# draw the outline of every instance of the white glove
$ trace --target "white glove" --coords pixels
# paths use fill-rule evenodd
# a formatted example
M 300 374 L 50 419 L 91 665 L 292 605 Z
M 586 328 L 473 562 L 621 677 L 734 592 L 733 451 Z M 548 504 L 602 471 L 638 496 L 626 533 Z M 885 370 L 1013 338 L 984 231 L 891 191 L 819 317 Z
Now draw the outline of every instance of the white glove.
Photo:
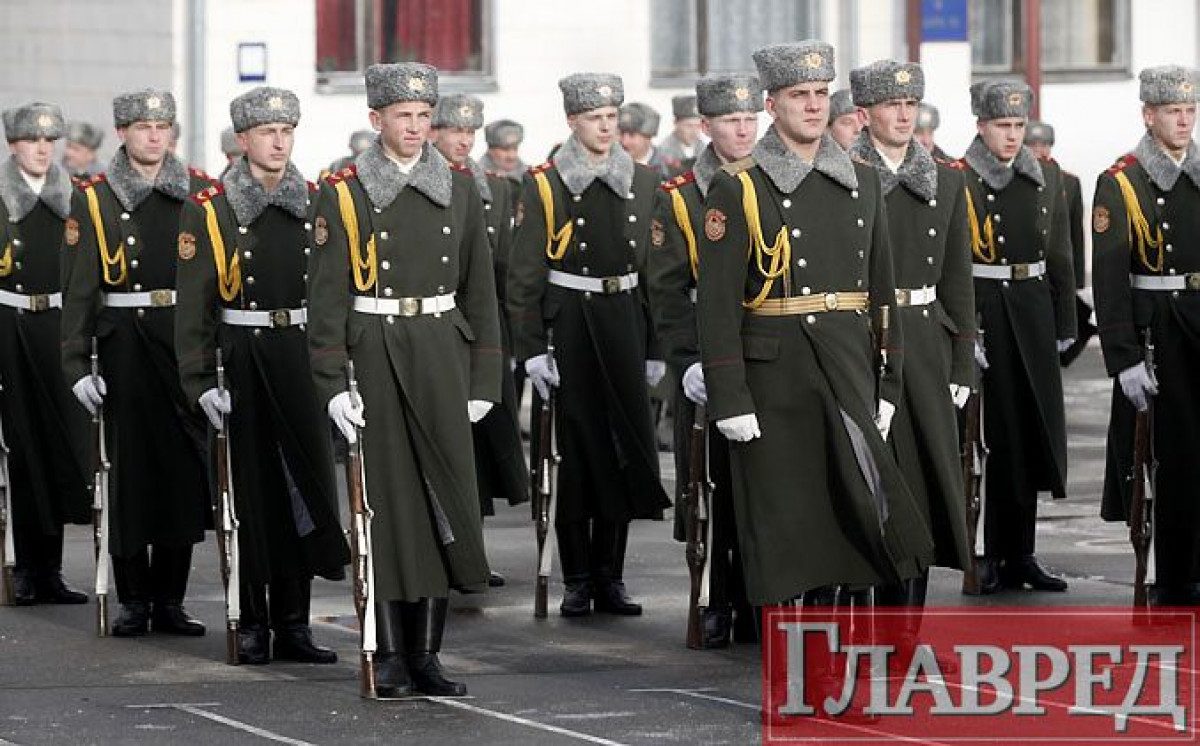
M 1120 372 L 1118 376 L 1119 382 L 1126 397 L 1131 401 L 1138 411 L 1146 411 L 1149 404 L 1149 397 L 1158 394 L 1157 382 L 1145 363 L 1141 362 Z
M 707 401 L 706 385 L 702 365 L 697 361 L 689 366 L 682 377 L 682 386 L 686 397 L 694 403 L 700 405 L 705 405 Z
M 365 409 L 360 399 L 356 407 L 349 392 L 341 392 L 329 400 L 327 410 L 331 419 L 349 443 L 353 444 L 357 441 L 356 427 L 365 427 Z
M 982 371 L 988 369 L 989 365 L 983 345 L 981 340 L 977 338 L 974 345 L 974 354 L 976 363 Z
M 966 404 L 971 394 L 971 390 L 968 386 L 964 386 L 950 382 L 949 387 L 950 393 L 954 406 L 958 409 L 962 409 Z
M 1075 342 L 1075 338 L 1070 338 L 1066 339 L 1061 339 L 1056 342 L 1057 346 L 1057 350 L 1060 354 L 1064 352 L 1072 346 Z
M 106 391 L 106 385 L 102 377 L 89 375 L 82 376 L 72 387 L 72 391 L 75 396 L 91 415 L 95 415 L 98 409 L 102 405 Z
M 494 406 L 493 402 L 482 400 L 469 400 L 467 406 L 469 419 L 472 424 L 476 423 L 483 419 L 491 410 Z
M 886 441 L 889 435 L 892 421 L 896 411 L 896 407 L 890 402 L 881 399 L 878 403 L 877 412 L 875 418 L 875 423 L 882 438 Z
M 658 360 L 647 360 L 645 364 L 645 375 L 647 383 L 649 387 L 654 387 L 658 385 L 666 374 L 666 365 L 664 361 Z
M 716 421 L 716 425 L 720 433 L 729 440 L 737 442 L 746 442 L 762 436 L 756 415 L 752 414 L 738 415 Z
M 212 425 L 218 431 L 222 431 L 222 415 L 229 415 L 232 409 L 231 396 L 229 390 L 221 391 L 214 387 L 205 391 L 199 398 L 199 404 Z
M 547 354 L 541 354 L 530 358 L 525 361 L 525 370 L 533 385 L 542 399 L 548 399 L 551 386 L 557 387 L 560 383 L 560 377 L 556 366 Z

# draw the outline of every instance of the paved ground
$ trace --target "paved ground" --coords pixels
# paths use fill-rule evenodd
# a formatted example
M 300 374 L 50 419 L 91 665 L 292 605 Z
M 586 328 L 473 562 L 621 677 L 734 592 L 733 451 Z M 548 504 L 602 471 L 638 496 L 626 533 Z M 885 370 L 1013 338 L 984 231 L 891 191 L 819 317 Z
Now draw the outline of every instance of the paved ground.
M 223 664 L 223 636 L 211 633 L 203 638 L 96 639 L 92 632 L 94 607 L 0 608 L 0 744 L 121 743 L 290 743 L 551 744 L 581 742 L 633 744 L 740 744 L 758 742 L 758 648 L 743 646 L 724 651 L 692 652 L 683 647 L 686 577 L 681 548 L 670 539 L 670 522 L 639 523 L 632 530 L 626 574 L 632 591 L 648 608 L 641 619 L 598 617 L 577 621 L 532 619 L 533 536 L 526 507 L 504 508 L 485 528 L 493 566 L 510 578 L 507 587 L 483 596 L 453 598 L 444 664 L 470 685 L 471 698 L 454 701 L 363 702 L 356 694 L 356 647 L 348 585 L 318 581 L 313 593 L 317 635 L 341 653 L 341 664 L 325 667 L 278 663 L 265 667 L 230 667 Z M 1042 502 L 1039 555 L 1072 579 L 1071 592 L 1052 600 L 1072 604 L 1127 603 L 1133 568 L 1123 526 L 1103 524 L 1097 517 L 1110 387 L 1094 347 L 1065 375 L 1071 449 L 1070 498 L 1059 503 Z M 212 542 L 197 552 L 187 608 L 215 629 L 223 613 Z M 90 535 L 80 527 L 69 530 L 66 575 L 75 586 L 87 587 L 92 565 Z M 962 604 L 957 573 L 934 571 L 932 603 Z M 1031 604 L 1047 600 L 1031 594 L 1003 594 L 986 603 Z

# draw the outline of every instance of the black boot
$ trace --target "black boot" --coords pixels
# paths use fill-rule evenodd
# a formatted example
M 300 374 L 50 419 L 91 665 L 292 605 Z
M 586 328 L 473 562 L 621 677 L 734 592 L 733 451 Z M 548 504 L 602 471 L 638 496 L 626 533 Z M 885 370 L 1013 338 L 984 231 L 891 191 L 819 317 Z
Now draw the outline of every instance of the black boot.
M 154 601 L 151 621 L 154 633 L 188 636 L 203 636 L 206 630 L 202 623 L 188 614 L 182 604 L 190 572 L 192 546 L 173 547 L 155 545 L 153 549 L 151 568 Z
M 487 583 L 489 587 L 493 588 L 505 586 L 506 580 L 503 575 L 493 571 L 489 573 L 488 583 Z
M 240 617 L 238 625 L 238 658 L 241 664 L 262 665 L 270 662 L 270 632 L 267 615 L 266 586 L 262 584 L 242 582 L 240 586 Z
M 329 648 L 316 645 L 313 640 L 310 622 L 311 578 L 290 578 L 273 581 L 270 585 L 270 607 L 271 625 L 274 631 L 274 656 L 276 660 L 286 660 L 306 663 L 327 664 L 337 663 L 338 658 L 336 652 Z
M 979 577 L 979 595 L 993 595 L 1003 589 L 1000 570 L 1001 562 L 997 557 L 985 556 L 981 558 L 976 558 L 977 570 Z
M 35 575 L 37 601 L 41 603 L 78 605 L 87 603 L 89 599 L 84 593 L 68 588 L 61 575 L 63 540 L 62 532 L 43 538 L 40 549 L 39 569 Z
M 23 568 L 13 570 L 13 592 L 14 606 L 31 606 L 37 603 L 38 597 L 34 571 Z
M 591 613 L 592 587 L 589 577 L 588 557 L 590 540 L 587 522 L 555 524 L 564 582 L 564 595 L 560 608 L 561 615 L 565 617 L 581 617 Z
M 112 556 L 112 564 L 118 600 L 121 606 L 120 613 L 111 625 L 111 635 L 118 637 L 129 637 L 146 635 L 149 631 L 150 609 L 148 592 L 149 584 L 149 559 L 145 547 L 131 557 Z
M 1007 560 L 1000 570 L 1001 583 L 1004 587 L 1020 589 L 1027 585 L 1034 591 L 1066 592 L 1068 586 L 1067 582 L 1061 578 L 1051 575 L 1042 568 L 1033 554 L 1013 559 Z
M 703 624 L 703 632 L 702 649 L 716 649 L 729 647 L 732 624 L 732 608 L 718 608 L 710 606 L 704 609 L 702 618 Z
M 375 602 L 377 651 L 375 655 L 375 687 L 377 699 L 398 699 L 412 696 L 414 691 L 403 656 L 404 644 L 402 602 L 393 600 Z
M 745 601 L 734 605 L 733 641 L 739 643 L 759 643 L 761 634 L 761 608 L 754 606 Z
M 614 524 L 597 518 L 593 523 L 592 546 L 592 577 L 594 593 L 594 607 L 597 612 L 631 616 L 642 615 L 642 606 L 629 599 L 622 576 L 628 529 L 628 523 Z
M 468 692 L 464 684 L 446 679 L 437 656 L 440 650 L 448 605 L 448 598 L 424 598 L 417 602 L 403 604 L 405 618 L 403 626 L 405 637 L 405 661 L 415 689 L 425 695 L 448 697 L 465 696 Z

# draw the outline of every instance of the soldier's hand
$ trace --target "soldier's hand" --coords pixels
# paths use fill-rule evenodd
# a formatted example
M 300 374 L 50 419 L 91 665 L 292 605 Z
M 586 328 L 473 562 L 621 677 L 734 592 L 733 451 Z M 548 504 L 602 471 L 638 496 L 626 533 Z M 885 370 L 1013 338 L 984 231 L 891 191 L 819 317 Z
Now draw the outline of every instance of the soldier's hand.
M 989 366 L 985 350 L 983 346 L 982 341 L 977 338 L 974 345 L 974 354 L 976 363 L 981 370 L 987 370 Z
M 483 419 L 491 410 L 494 406 L 493 402 L 482 400 L 468 400 L 468 415 L 469 419 L 472 424 L 476 423 Z
M 697 362 L 690 365 L 685 372 L 682 379 L 682 386 L 686 397 L 694 403 L 700 405 L 705 405 L 707 401 L 706 386 L 702 366 Z
M 1057 352 L 1061 354 L 1070 348 L 1076 341 L 1074 338 L 1069 338 L 1065 339 L 1061 339 L 1057 340 Z
M 549 355 L 543 354 L 529 358 L 525 362 L 525 369 L 527 374 L 540 397 L 544 400 L 549 398 L 551 386 L 557 387 L 560 382 L 559 374 Z
M 1149 397 L 1158 394 L 1157 383 L 1144 362 L 1140 362 L 1118 373 L 1118 379 L 1124 394 L 1139 412 L 1146 411 L 1149 405 Z
M 102 405 L 106 391 L 106 384 L 101 376 L 88 374 L 82 377 L 71 387 L 74 395 L 87 410 L 90 414 L 95 415 L 98 409 Z
M 761 431 L 755 414 L 739 415 L 719 420 L 715 423 L 719 432 L 730 441 L 739 442 L 747 442 L 761 436 Z
M 220 432 L 223 428 L 223 415 L 229 415 L 232 410 L 231 394 L 228 390 L 222 391 L 214 387 L 207 390 L 201 395 L 198 402 L 214 429 Z
M 356 403 L 352 398 L 349 392 L 341 392 L 330 399 L 327 408 L 329 416 L 350 445 L 357 441 L 356 427 L 365 427 L 365 409 L 360 398 Z
M 886 441 L 889 437 L 891 424 L 896 411 L 895 405 L 888 401 L 882 399 L 878 401 L 875 423 L 882 438 Z
M 666 374 L 666 365 L 664 361 L 658 360 L 647 360 L 645 364 L 645 375 L 647 383 L 649 387 L 654 387 L 658 385 Z
M 972 392 L 969 387 L 953 383 L 949 383 L 949 389 L 953 404 L 958 409 L 962 409 L 966 404 Z

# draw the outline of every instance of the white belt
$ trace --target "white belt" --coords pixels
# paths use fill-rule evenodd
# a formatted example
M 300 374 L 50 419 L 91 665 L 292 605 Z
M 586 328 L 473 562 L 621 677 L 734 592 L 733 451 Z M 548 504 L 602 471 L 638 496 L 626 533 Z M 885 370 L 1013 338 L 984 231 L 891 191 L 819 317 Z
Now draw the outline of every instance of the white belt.
M 579 291 L 607 294 L 614 294 L 631 290 L 638 286 L 638 275 L 634 273 L 605 277 L 592 277 L 577 275 L 556 270 L 550 270 L 548 278 L 550 284 Z
M 363 296 L 354 296 L 353 309 L 362 313 L 393 316 L 414 317 L 419 315 L 436 314 L 454 309 L 456 307 L 454 293 L 423 298 L 408 297 L 404 298 L 378 298 Z
M 1044 259 L 1033 263 L 1005 265 L 990 265 L 974 263 L 972 267 L 972 275 L 976 278 L 999 280 L 1020 280 L 1038 278 L 1046 273 L 1046 263 Z
M 1155 276 L 1132 274 L 1130 276 L 1131 286 L 1136 289 L 1156 291 L 1200 290 L 1200 273 L 1193 272 L 1181 275 Z
M 62 296 L 61 292 L 46 294 L 34 294 L 26 295 L 0 290 L 0 305 L 22 310 L 37 312 L 45 311 L 51 309 L 58 309 L 62 307 Z
M 280 329 L 307 323 L 307 307 L 297 309 L 284 309 L 264 311 L 253 310 L 221 309 L 221 321 L 228 325 L 242 327 L 273 328 Z
M 896 303 L 898 307 L 915 306 L 924 306 L 933 303 L 937 298 L 936 287 L 928 286 L 916 289 L 905 289 L 897 288 L 895 291 Z
M 172 289 L 161 289 L 144 292 L 112 292 L 103 294 L 103 303 L 104 307 L 125 308 L 153 308 L 170 307 L 176 305 L 176 291 Z

